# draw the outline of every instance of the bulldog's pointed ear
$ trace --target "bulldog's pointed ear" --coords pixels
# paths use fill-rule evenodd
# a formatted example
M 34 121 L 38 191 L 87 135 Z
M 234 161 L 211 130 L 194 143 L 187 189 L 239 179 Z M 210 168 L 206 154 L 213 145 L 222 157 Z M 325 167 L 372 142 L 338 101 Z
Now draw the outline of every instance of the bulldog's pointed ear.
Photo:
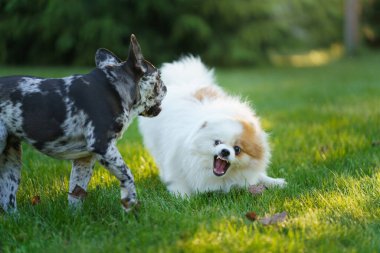
M 134 34 L 131 35 L 130 43 L 128 59 L 127 58 L 126 64 L 127 64 L 134 69 L 142 72 L 143 73 L 147 72 L 146 71 L 146 67 L 144 65 L 144 59 L 141 50 L 140 46 Z
M 96 51 L 95 58 L 96 67 L 100 68 L 104 67 L 108 65 L 114 65 L 119 63 L 122 62 L 117 56 L 110 51 L 104 48 L 101 48 Z

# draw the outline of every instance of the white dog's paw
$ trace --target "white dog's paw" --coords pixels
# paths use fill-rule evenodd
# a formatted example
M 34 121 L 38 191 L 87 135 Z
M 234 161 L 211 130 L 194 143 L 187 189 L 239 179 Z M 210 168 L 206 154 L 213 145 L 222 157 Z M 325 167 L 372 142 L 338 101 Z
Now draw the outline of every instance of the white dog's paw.
M 271 187 L 278 187 L 282 188 L 286 187 L 287 183 L 285 179 L 281 178 L 273 178 L 273 181 L 271 183 Z
M 263 173 L 260 177 L 259 181 L 265 185 L 265 186 L 269 188 L 273 187 L 277 187 L 284 188 L 287 184 L 286 180 L 282 178 L 272 178 L 264 174 Z

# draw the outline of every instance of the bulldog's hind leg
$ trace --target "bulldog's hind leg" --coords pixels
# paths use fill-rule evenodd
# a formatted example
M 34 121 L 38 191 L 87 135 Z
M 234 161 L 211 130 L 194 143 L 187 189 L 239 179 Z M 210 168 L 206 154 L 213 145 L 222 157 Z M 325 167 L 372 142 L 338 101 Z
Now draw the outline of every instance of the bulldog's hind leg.
M 8 136 L 7 130 L 3 122 L 0 119 L 0 153 L 1 155 L 3 151 L 6 146 L 7 140 L 7 134 Z
M 20 140 L 16 137 L 12 135 L 7 136 L 7 134 L 2 133 L 0 141 L 0 148 L 3 150 L 0 154 L 0 206 L 3 210 L 8 212 L 17 210 L 16 198 L 16 194 L 20 182 L 22 161 L 21 160 L 21 145 Z
M 72 169 L 70 177 L 69 188 L 69 192 L 68 197 L 69 205 L 75 207 L 81 204 L 83 199 L 87 193 L 86 194 L 87 187 L 92 175 L 93 169 L 95 162 L 95 158 L 92 156 L 87 157 L 75 160 L 72 163 Z

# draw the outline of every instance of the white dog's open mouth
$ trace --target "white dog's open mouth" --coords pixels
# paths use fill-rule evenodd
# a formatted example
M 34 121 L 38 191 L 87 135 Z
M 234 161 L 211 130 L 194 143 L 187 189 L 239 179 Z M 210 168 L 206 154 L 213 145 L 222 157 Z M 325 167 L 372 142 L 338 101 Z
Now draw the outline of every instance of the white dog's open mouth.
M 213 173 L 217 176 L 223 176 L 227 171 L 230 165 L 230 162 L 228 160 L 221 158 L 223 157 L 218 156 L 214 156 L 214 164 Z

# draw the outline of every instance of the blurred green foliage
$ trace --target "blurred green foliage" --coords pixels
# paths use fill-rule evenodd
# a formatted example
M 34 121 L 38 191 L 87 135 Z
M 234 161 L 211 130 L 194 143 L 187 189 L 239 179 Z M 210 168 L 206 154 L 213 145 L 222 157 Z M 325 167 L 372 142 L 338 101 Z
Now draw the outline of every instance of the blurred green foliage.
M 316 48 L 327 47 L 332 43 L 342 41 L 343 0 L 233 0 L 101 0 L 0 0 L 0 64 L 56 64 L 93 65 L 93 55 L 97 48 L 106 47 L 121 57 L 126 57 L 128 48 L 130 34 L 134 33 L 140 41 L 144 54 L 148 59 L 157 64 L 175 59 L 182 54 L 192 53 L 201 55 L 206 62 L 215 65 L 253 65 L 265 61 L 272 52 L 286 53 L 295 52 Z

